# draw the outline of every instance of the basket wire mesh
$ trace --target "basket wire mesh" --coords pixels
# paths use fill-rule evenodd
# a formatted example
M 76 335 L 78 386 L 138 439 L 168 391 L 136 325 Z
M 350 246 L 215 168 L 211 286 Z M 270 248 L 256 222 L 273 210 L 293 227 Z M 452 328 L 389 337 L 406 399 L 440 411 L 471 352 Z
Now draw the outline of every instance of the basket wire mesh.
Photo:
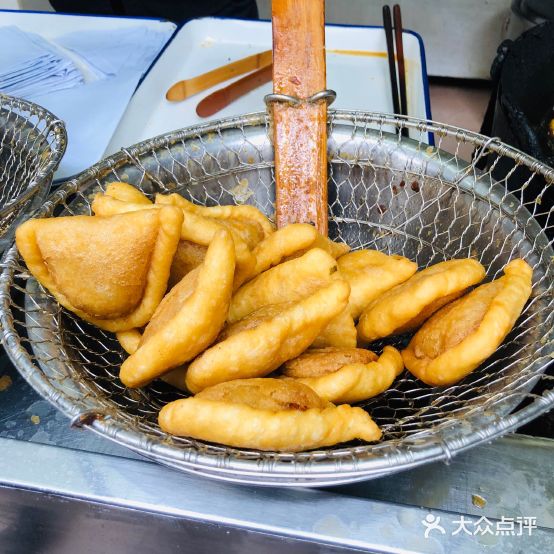
M 64 125 L 53 114 L 33 103 L 6 95 L 0 94 L 0 251 L 4 250 L 12 241 L 14 228 L 32 211 L 40 205 L 48 193 L 54 172 L 62 159 L 67 143 L 67 139 Z
M 184 395 L 158 380 L 141 390 L 126 389 L 118 379 L 119 367 L 125 356 L 114 336 L 90 325 L 60 307 L 28 273 L 14 246 L 5 254 L 0 279 L 1 320 L 7 353 L 29 383 L 77 424 L 82 425 L 163 464 L 186 471 L 229 481 L 294 486 L 337 484 L 376 477 L 432 461 L 449 459 L 453 454 L 510 431 L 549 409 L 554 402 L 551 377 L 545 371 L 553 356 L 553 221 L 551 199 L 554 170 L 508 146 L 477 134 L 428 121 L 370 113 L 338 111 L 329 114 L 329 224 L 331 238 L 346 241 L 353 249 L 370 248 L 403 255 L 417 262 L 420 268 L 454 257 L 475 257 L 487 267 L 487 279 L 498 277 L 507 261 L 522 256 L 534 269 L 532 296 L 512 332 L 493 356 L 467 378 L 449 388 L 428 388 L 405 371 L 387 392 L 362 404 L 383 429 L 384 438 L 379 444 L 352 443 L 305 453 L 276 453 L 237 449 L 164 434 L 157 425 L 157 413 L 164 404 Z M 130 182 L 151 196 L 156 192 L 177 192 L 202 205 L 249 203 L 273 216 L 275 188 L 270 120 L 266 114 L 252 114 L 169 133 L 130 147 L 94 166 L 60 188 L 40 210 L 41 217 L 89 213 L 92 196 L 114 180 Z M 461 160 L 457 152 L 463 143 L 476 147 L 472 163 Z M 453 154 L 440 149 L 447 136 L 456 141 Z M 397 132 L 405 126 L 415 138 L 407 139 Z M 405 335 L 393 340 L 398 347 L 408 343 Z M 437 146 L 426 144 L 430 132 Z M 541 191 L 530 199 L 529 189 Z M 538 384 L 541 393 L 531 392 Z

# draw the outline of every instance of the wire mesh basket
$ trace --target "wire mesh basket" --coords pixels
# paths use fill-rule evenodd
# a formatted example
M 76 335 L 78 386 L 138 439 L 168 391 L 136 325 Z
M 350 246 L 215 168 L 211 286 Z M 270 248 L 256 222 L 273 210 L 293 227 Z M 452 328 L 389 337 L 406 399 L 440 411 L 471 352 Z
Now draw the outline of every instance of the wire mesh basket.
M 67 140 L 64 124 L 51 113 L 37 105 L 27 101 L 0 94 L 0 252 L 11 243 L 16 226 L 43 202 L 49 190 L 53 175 L 59 164 L 65 151 Z
M 77 423 L 167 466 L 228 481 L 295 486 L 336 484 L 371 478 L 438 460 L 447 460 L 456 453 L 511 431 L 549 409 L 554 402 L 552 379 L 545 371 L 554 353 L 552 326 L 553 288 L 552 209 L 545 204 L 554 182 L 554 171 L 510 147 L 480 135 L 436 123 L 379 114 L 337 111 L 329 114 L 329 209 L 330 237 L 347 242 L 353 249 L 370 248 L 403 255 L 417 262 L 420 268 L 454 257 L 475 257 L 487 267 L 487 279 L 495 278 L 510 259 L 522 256 L 534 269 L 533 294 L 515 328 L 492 358 L 461 382 L 446 388 L 428 388 L 405 371 L 387 392 L 362 404 L 384 430 L 383 440 L 375 445 L 356 442 L 304 453 L 277 453 L 238 449 L 164 434 L 157 425 L 157 413 L 164 404 L 184 395 L 160 381 L 139 390 L 126 389 L 118 379 L 119 368 L 125 356 L 114 336 L 90 325 L 60 307 L 29 274 L 14 246 L 5 254 L 0 282 L 1 319 L 7 352 L 29 384 Z M 274 184 L 270 118 L 265 114 L 252 114 L 173 132 L 125 149 L 81 174 L 58 190 L 39 212 L 42 217 L 89 213 L 92 196 L 116 179 L 132 183 L 149 195 L 159 192 L 178 192 L 200 205 L 253 203 L 271 217 L 274 211 Z M 473 163 L 466 163 L 456 154 L 463 143 L 476 147 Z M 453 155 L 440 148 L 447 136 L 457 144 Z M 395 132 L 406 126 L 414 138 L 408 139 Z M 529 199 L 526 191 L 539 187 L 540 195 Z M 494 174 L 505 162 L 509 163 L 501 178 Z M 427 144 L 428 136 L 434 136 L 437 146 Z M 399 337 L 395 344 L 404 344 L 410 337 Z M 540 394 L 531 392 L 536 385 L 542 385 Z

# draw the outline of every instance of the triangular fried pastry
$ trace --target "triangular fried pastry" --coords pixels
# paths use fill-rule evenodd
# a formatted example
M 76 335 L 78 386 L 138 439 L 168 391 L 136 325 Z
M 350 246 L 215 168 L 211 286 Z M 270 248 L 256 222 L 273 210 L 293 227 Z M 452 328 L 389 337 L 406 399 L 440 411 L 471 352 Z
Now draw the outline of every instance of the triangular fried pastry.
M 170 207 L 164 210 L 147 210 L 106 217 L 78 216 L 30 220 L 19 227 L 16 233 L 17 246 L 32 274 L 67 309 L 103 329 L 114 332 L 140 327 L 147 323 L 163 297 L 166 290 L 171 262 L 179 240 L 183 216 L 180 210 Z
M 381 431 L 368 414 L 360 408 L 353 408 L 347 405 L 336 406 L 321 399 L 306 386 L 296 382 L 274 379 L 247 379 L 223 383 L 206 389 L 194 397 L 171 402 L 162 408 L 158 419 L 161 429 L 168 433 L 219 443 L 238 448 L 250 448 L 267 451 L 281 451 L 294 452 L 318 448 L 358 439 L 375 442 L 381 438 Z
M 364 308 L 357 327 L 359 338 L 363 341 L 373 341 L 390 335 L 399 334 L 413 330 L 436 311 L 449 302 L 463 294 L 467 288 L 480 282 L 485 276 L 485 269 L 478 261 L 471 259 L 455 259 L 436 264 L 416 273 L 407 280 L 385 292 Z
M 187 200 L 179 194 L 174 193 L 168 195 L 156 194 L 156 204 L 166 204 L 177 206 L 186 211 L 191 212 L 203 217 L 212 218 L 222 220 L 238 220 L 246 222 L 257 222 L 261 227 L 265 237 L 269 236 L 275 230 L 273 225 L 265 215 L 258 209 L 254 206 L 248 205 L 233 205 L 203 206 L 195 204 Z
M 106 186 L 105 194 L 121 201 L 134 203 L 148 205 L 152 204 L 148 197 L 135 187 L 127 183 L 121 182 L 111 182 Z
M 217 232 L 223 228 L 230 231 L 235 247 L 235 257 L 237 273 L 250 273 L 255 263 L 254 256 L 246 243 L 235 228 L 227 222 L 200 216 L 193 212 L 182 210 L 183 218 L 181 233 L 181 239 L 197 245 L 207 247 Z M 94 198 L 92 205 L 93 212 L 97 215 L 111 215 L 147 209 L 160 209 L 167 206 L 167 204 L 145 204 L 125 202 L 108 195 L 99 193 Z M 172 284 L 184 277 L 190 268 L 189 264 L 180 264 L 181 256 L 172 267 Z M 183 248 L 188 255 L 187 246 L 178 247 L 178 253 L 183 254 Z
M 231 323 L 264 306 L 283 302 L 296 301 L 312 293 L 320 287 L 327 285 L 334 280 L 340 280 L 341 276 L 337 271 L 337 261 L 323 249 L 315 248 L 309 250 L 302 256 L 277 265 L 262 273 L 238 289 L 232 299 L 228 319 Z M 356 347 L 356 328 L 352 317 L 347 309 L 345 311 L 332 320 L 316 339 L 315 346 L 320 347 L 331 346 Z M 278 230 L 274 235 L 280 234 Z
M 433 386 L 447 386 L 455 383 L 470 373 L 493 354 L 513 327 L 532 291 L 532 268 L 522 259 L 515 259 L 504 268 L 504 276 L 491 282 L 481 285 L 468 294 L 444 307 L 433 315 L 414 336 L 407 347 L 402 353 L 406 367 L 414 375 L 427 384 Z
M 267 375 L 287 360 L 296 357 L 310 345 L 325 326 L 335 317 L 345 309 L 348 301 L 349 287 L 345 281 L 335 281 L 298 301 L 264 307 L 232 325 L 224 329 L 217 343 L 204 352 L 189 365 L 186 376 L 186 383 L 189 390 L 196 392 L 218 383 L 239 378 L 261 377 Z
M 351 287 L 349 306 L 353 318 L 358 319 L 364 308 L 386 291 L 410 278 L 417 271 L 417 264 L 404 257 L 396 255 L 390 256 L 376 250 L 358 250 L 339 257 L 337 261 L 340 273 L 349 283 Z
M 145 329 L 137 349 L 121 366 L 120 379 L 127 387 L 140 387 L 178 366 L 194 358 L 215 340 L 225 321 L 231 295 L 235 263 L 233 241 L 228 231 L 222 229 L 217 232 L 207 252 L 203 264 L 185 276 L 164 298 Z
M 344 349 L 336 348 L 310 349 L 296 359 L 286 362 L 283 369 L 283 373 L 286 378 L 291 378 L 303 383 L 311 388 L 322 398 L 334 403 L 356 403 L 378 395 L 387 390 L 404 367 L 402 357 L 396 349 L 387 345 L 379 358 L 371 352 L 363 349 Z

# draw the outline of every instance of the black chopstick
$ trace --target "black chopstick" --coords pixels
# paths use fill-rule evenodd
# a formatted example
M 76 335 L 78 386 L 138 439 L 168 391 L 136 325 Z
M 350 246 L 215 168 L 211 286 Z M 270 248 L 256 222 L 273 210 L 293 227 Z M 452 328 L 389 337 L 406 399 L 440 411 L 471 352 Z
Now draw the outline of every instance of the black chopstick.
M 405 116 L 408 115 L 407 101 L 406 84 L 405 62 L 403 48 L 403 30 L 400 5 L 396 4 L 393 8 L 396 50 L 396 57 L 398 69 L 398 76 L 400 96 L 400 113 Z M 408 136 L 408 129 L 403 126 L 402 131 L 402 136 Z
M 393 107 L 394 113 L 399 114 L 400 112 L 400 105 L 398 93 L 398 88 L 393 40 L 391 12 L 389 5 L 385 5 L 382 10 L 383 16 L 383 24 L 385 32 L 390 76 Z

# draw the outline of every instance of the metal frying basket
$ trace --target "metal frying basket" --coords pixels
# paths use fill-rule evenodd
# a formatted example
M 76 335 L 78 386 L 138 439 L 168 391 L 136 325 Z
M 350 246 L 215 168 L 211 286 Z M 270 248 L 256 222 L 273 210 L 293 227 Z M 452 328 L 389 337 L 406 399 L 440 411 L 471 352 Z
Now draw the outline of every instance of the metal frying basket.
M 471 375 L 449 388 L 428 388 L 405 371 L 387 392 L 362 404 L 385 431 L 379 444 L 351 443 L 306 453 L 278 453 L 243 450 L 164 434 L 157 425 L 157 413 L 164 404 L 183 395 L 164 383 L 157 381 L 141 390 L 126 389 L 118 379 L 118 370 L 125 356 L 114 336 L 87 324 L 60 307 L 29 275 L 14 246 L 5 254 L 0 279 L 1 320 L 7 352 L 30 385 L 77 423 L 167 466 L 228 481 L 291 486 L 328 485 L 372 478 L 438 460 L 447 460 L 456 453 L 511 431 L 549 409 L 554 402 L 553 380 L 544 373 L 554 351 L 552 325 L 553 289 L 552 208 L 545 207 L 554 182 L 554 171 L 510 147 L 477 134 L 436 123 L 379 114 L 340 111 L 329 114 L 329 207 L 330 237 L 346 241 L 353 249 L 370 248 L 403 255 L 417 262 L 421 268 L 454 257 L 475 257 L 486 266 L 488 279 L 496 278 L 510 258 L 523 257 L 534 269 L 533 294 L 515 328 L 496 353 Z M 176 131 L 135 145 L 97 164 L 58 190 L 39 212 L 42 217 L 89 213 L 92 195 L 114 180 L 128 181 L 150 195 L 158 191 L 181 193 L 194 202 L 207 205 L 250 203 L 272 216 L 274 209 L 273 151 L 269 116 L 254 114 Z M 474 163 L 463 162 L 456 153 L 463 142 L 476 146 Z M 500 162 L 510 161 L 512 168 L 500 181 L 493 176 Z M 444 138 L 453 137 L 457 146 L 454 155 L 440 149 Z M 526 189 L 540 183 L 541 195 L 527 200 Z M 395 133 L 403 127 L 409 128 L 412 140 Z M 512 179 L 524 169 L 528 173 L 522 182 Z M 433 133 L 437 147 L 427 145 L 428 133 Z M 540 380 L 543 393 L 530 393 Z M 483 162 L 487 169 L 478 171 L 475 164 Z
M 30 102 L 0 94 L 0 252 L 12 243 L 14 229 L 35 209 L 43 202 L 49 190 L 53 175 L 59 164 L 65 151 L 67 140 L 64 124 L 50 112 Z

